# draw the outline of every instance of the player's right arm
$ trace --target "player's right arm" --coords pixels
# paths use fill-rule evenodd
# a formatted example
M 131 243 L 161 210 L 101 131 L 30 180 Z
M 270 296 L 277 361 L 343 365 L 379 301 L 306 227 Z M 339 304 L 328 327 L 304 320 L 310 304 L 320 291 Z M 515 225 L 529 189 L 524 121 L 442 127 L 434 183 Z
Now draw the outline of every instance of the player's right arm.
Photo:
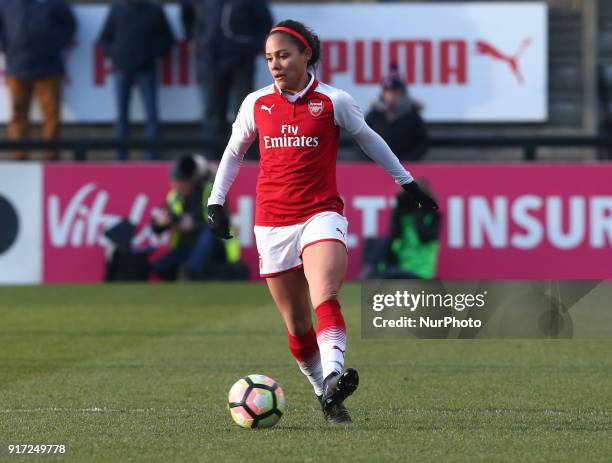
M 254 107 L 256 96 L 252 93 L 243 102 L 232 128 L 232 134 L 223 154 L 208 201 L 208 224 L 213 233 L 220 238 L 227 239 L 231 238 L 229 231 L 229 219 L 223 207 L 227 194 L 241 167 L 245 154 L 257 135 L 257 130 L 254 119 Z

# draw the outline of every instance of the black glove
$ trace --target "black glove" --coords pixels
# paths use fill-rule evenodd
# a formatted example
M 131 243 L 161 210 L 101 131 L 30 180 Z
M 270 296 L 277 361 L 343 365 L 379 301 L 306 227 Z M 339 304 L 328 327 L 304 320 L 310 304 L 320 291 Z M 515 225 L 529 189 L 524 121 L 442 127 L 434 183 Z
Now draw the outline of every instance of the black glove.
M 404 190 L 410 195 L 412 200 L 415 202 L 416 206 L 421 208 L 427 210 L 435 211 L 439 209 L 438 205 L 434 199 L 430 195 L 420 188 L 416 181 L 413 180 L 409 183 L 401 185 Z
M 208 225 L 211 230 L 218 238 L 223 239 L 230 239 L 234 237 L 230 235 L 229 224 L 229 219 L 222 205 L 213 204 L 208 206 Z

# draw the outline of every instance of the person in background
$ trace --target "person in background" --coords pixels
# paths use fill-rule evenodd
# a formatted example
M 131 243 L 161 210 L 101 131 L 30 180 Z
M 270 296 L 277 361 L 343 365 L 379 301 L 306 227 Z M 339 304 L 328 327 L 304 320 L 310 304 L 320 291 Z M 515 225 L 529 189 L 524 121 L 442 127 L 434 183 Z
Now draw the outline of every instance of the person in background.
M 213 172 L 204 157 L 196 155 L 186 155 L 178 159 L 171 172 L 172 180 L 172 187 L 167 196 L 165 208 L 154 210 L 152 225 L 153 231 L 159 234 L 171 229 L 171 250 L 152 265 L 152 272 L 164 280 L 176 280 L 179 273 L 190 279 L 197 279 L 202 273 L 215 254 L 225 254 L 224 244 L 216 237 L 212 233 L 206 224 L 207 209 L 205 205 L 212 188 Z
M 379 97 L 372 105 L 366 116 L 366 121 L 387 143 L 401 161 L 416 161 L 422 159 L 426 154 L 429 142 L 426 126 L 420 114 L 421 104 L 410 98 L 406 86 L 400 77 L 396 66 L 392 66 L 390 74 L 382 81 L 382 92 Z
M 402 191 L 397 196 L 395 206 L 392 213 L 389 236 L 374 242 L 370 245 L 371 252 L 366 253 L 364 267 L 358 278 L 363 280 L 370 278 L 397 279 L 434 279 L 436 275 L 437 263 L 439 251 L 439 241 L 441 218 L 440 210 L 426 210 L 415 206 L 409 195 Z M 418 179 L 419 184 L 431 197 L 435 197 L 426 179 Z
M 146 113 L 146 136 L 150 139 L 157 139 L 159 135 L 158 108 L 158 86 L 157 61 L 169 53 L 175 42 L 175 38 L 162 7 L 148 0 L 123 0 L 112 7 L 106 19 L 98 42 L 105 55 L 112 58 L 118 114 L 116 125 L 116 136 L 120 139 L 127 138 L 129 131 L 129 112 L 132 86 L 135 82 L 140 90 Z M 128 155 L 126 150 L 119 150 L 117 156 L 119 160 L 126 160 Z M 152 159 L 156 156 L 153 151 L 147 151 L 145 155 L 147 159 Z
M 11 119 L 9 125 L 9 137 L 13 140 L 22 140 L 28 137 L 29 127 L 29 113 L 33 94 L 40 104 L 43 117 L 42 134 L 44 139 L 55 139 L 59 134 L 61 90 L 65 69 L 62 54 L 72 43 L 76 28 L 76 21 L 69 4 L 64 0 L 1 0 L 0 5 L 0 48 L 5 55 L 7 84 L 11 99 Z M 50 150 L 45 153 L 45 160 L 59 160 L 59 151 Z M 29 155 L 24 151 L 20 151 L 15 154 L 16 159 L 25 160 Z
M 266 0 L 182 0 L 182 18 L 187 40 L 194 41 L 197 52 L 199 80 L 202 86 L 204 105 L 204 131 L 212 135 L 225 135 L 229 133 L 228 110 L 235 116 L 243 99 L 254 89 L 255 57 L 263 51 L 265 39 L 271 27 L 272 17 Z M 235 103 L 230 108 L 230 98 Z

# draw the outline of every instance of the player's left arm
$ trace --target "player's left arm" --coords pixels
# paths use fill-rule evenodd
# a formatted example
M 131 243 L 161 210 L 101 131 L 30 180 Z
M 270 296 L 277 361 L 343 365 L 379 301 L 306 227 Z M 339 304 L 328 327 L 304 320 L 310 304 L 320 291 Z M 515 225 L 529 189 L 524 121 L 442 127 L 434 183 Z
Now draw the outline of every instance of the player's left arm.
M 364 118 L 363 112 L 354 99 L 347 92 L 339 91 L 338 97 L 334 103 L 334 116 L 336 124 L 345 129 L 352 135 L 366 155 L 386 170 L 404 190 L 408 192 L 418 205 L 426 209 L 437 210 L 438 206 L 436 202 L 431 196 L 421 189 L 410 173 L 405 169 L 382 137 L 369 127 Z

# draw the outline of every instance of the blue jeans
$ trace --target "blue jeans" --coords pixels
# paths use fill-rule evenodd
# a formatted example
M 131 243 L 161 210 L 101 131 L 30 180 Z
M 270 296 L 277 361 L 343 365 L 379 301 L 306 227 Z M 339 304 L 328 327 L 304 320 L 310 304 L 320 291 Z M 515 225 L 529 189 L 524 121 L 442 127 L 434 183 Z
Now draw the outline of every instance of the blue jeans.
M 201 231 L 196 242 L 195 246 L 179 245 L 163 256 L 157 261 L 153 265 L 152 269 L 154 273 L 164 280 L 175 280 L 179 269 L 184 263 L 191 277 L 198 277 L 203 271 L 210 261 L 214 251 L 216 238 L 208 228 Z
M 116 126 L 115 130 L 117 138 L 124 139 L 128 137 L 129 131 L 129 110 L 132 91 L 132 85 L 136 82 L 140 91 L 146 114 L 146 137 L 150 139 L 157 139 L 159 135 L 159 129 L 157 99 L 158 78 L 156 68 L 150 70 L 140 71 L 116 71 L 114 75 L 118 114 Z M 117 154 L 118 160 L 128 160 L 128 154 L 126 150 L 119 150 Z M 155 158 L 155 154 L 151 149 L 145 152 L 146 158 L 150 160 Z

